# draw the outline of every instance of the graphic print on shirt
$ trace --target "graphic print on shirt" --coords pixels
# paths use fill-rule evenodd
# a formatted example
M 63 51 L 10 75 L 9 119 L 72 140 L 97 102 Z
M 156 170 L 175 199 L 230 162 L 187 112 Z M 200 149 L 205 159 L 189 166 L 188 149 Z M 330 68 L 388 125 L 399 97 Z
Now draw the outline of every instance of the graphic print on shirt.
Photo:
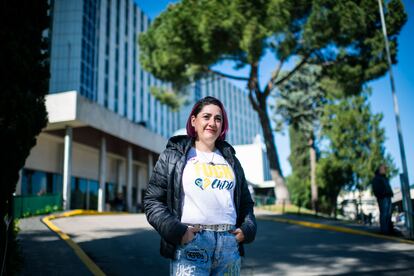
M 216 165 L 205 163 L 198 162 L 194 164 L 195 176 L 197 177 L 193 183 L 202 190 L 204 190 L 208 188 L 215 189 L 223 190 L 224 189 L 228 190 L 232 190 L 234 186 L 234 178 L 231 170 L 228 165 Z
M 200 152 L 194 148 L 191 148 L 187 156 L 187 162 L 183 172 L 182 182 L 183 190 L 183 208 L 181 220 L 183 223 L 212 225 L 217 224 L 235 224 L 237 216 L 234 205 L 234 191 L 237 184 L 234 172 L 232 168 L 227 161 L 217 149 L 214 153 Z

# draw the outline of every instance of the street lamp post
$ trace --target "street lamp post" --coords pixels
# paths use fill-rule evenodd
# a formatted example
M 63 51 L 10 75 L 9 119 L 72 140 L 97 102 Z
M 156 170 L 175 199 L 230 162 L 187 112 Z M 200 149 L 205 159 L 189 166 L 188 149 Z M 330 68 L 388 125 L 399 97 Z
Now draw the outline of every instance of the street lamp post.
M 391 90 L 393 98 L 394 110 L 396 121 L 398 136 L 401 158 L 403 171 L 401 179 L 401 183 L 402 201 L 406 216 L 406 225 L 409 232 L 410 239 L 414 239 L 413 218 L 412 207 L 410 193 L 408 174 L 405 152 L 401 127 L 397 96 L 396 97 L 395 86 L 392 70 L 392 65 L 389 48 L 389 44 L 388 40 L 387 33 L 382 4 L 382 0 L 378 0 L 380 14 L 383 34 L 384 36 L 386 52 L 391 85 Z

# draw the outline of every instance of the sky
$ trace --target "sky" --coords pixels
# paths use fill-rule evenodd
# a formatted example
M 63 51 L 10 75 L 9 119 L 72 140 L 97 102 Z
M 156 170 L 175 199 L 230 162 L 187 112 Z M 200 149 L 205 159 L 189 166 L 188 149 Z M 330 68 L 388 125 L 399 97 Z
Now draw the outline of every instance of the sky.
M 392 67 L 398 101 L 403 138 L 409 178 L 409 183 L 414 183 L 414 128 L 410 121 L 414 118 L 414 70 L 412 67 L 414 64 L 414 1 L 407 0 L 403 0 L 408 17 L 408 19 L 401 32 L 398 40 L 399 44 L 397 59 L 398 63 Z M 391 155 L 401 174 L 402 167 L 393 102 L 389 74 L 387 74 L 382 77 L 367 84 L 372 88 L 372 94 L 370 98 L 371 106 L 373 113 L 381 113 L 384 115 L 381 125 L 385 130 L 386 136 L 385 148 L 387 153 Z M 276 143 L 282 168 L 284 175 L 290 175 L 291 169 L 288 159 L 290 151 L 288 135 L 276 133 Z M 168 4 L 174 1 L 162 0 L 151 1 L 145 0 L 134 0 L 152 20 L 167 8 Z M 259 69 L 262 74 L 260 82 L 262 85 L 268 79 L 275 65 L 271 57 L 265 55 Z M 234 73 L 229 63 L 223 63 L 214 68 L 229 73 Z M 391 180 L 391 185 L 395 188 L 400 188 L 400 182 L 398 176 Z M 237 82 L 233 83 L 245 89 L 245 83 Z M 241 75 L 246 75 L 246 71 L 241 70 L 234 74 Z

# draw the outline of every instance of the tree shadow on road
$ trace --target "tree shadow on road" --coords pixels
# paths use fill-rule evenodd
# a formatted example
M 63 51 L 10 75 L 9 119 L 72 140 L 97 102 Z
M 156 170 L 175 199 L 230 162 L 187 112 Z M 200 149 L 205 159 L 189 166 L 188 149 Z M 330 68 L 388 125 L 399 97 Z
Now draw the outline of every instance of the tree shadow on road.
M 106 232 L 111 231 L 115 232 L 112 238 L 97 239 L 90 241 L 78 243 L 88 256 L 108 275 L 169 275 L 169 261 L 159 255 L 159 247 L 160 239 L 158 233 L 153 230 L 146 230 L 138 229 L 132 233 L 130 229 L 125 231 L 124 236 L 121 229 L 105 229 Z
M 303 227 L 295 225 L 259 220 L 257 237 L 255 242 L 246 246 L 246 257 L 243 263 L 243 275 L 351 275 L 389 275 L 392 271 L 400 275 L 413 275 L 414 267 L 414 245 L 399 243 L 366 236 L 355 235 Z

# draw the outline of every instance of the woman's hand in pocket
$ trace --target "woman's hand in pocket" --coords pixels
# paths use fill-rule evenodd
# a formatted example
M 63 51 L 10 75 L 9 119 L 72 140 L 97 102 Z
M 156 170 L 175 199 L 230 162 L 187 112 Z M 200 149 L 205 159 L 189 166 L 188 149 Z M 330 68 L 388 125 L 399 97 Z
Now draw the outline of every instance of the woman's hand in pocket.
M 245 237 L 243 231 L 239 228 L 235 229 L 235 230 L 231 232 L 234 236 L 235 234 L 235 237 L 238 243 L 240 243 L 244 241 Z
M 192 241 L 193 240 L 196 233 L 200 231 L 200 229 L 192 226 L 188 226 L 187 230 L 186 231 L 181 240 L 181 244 L 183 245 L 188 243 Z

